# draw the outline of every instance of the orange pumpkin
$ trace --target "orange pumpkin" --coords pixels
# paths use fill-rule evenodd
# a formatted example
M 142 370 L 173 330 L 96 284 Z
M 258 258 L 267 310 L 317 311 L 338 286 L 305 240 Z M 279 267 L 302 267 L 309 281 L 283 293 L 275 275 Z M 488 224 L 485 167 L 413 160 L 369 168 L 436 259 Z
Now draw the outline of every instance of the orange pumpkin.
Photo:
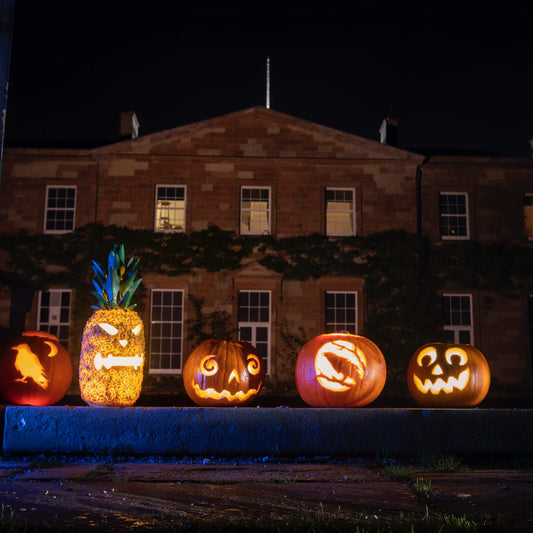
M 231 341 L 207 340 L 197 347 L 189 356 L 183 368 L 183 377 L 185 389 L 189 397 L 197 404 L 201 406 L 224 406 L 243 405 L 250 402 L 260 391 L 265 377 L 265 367 L 259 352 L 250 344 L 244 341 Z
M 9 402 L 20 405 L 44 406 L 53 404 L 61 400 L 68 390 L 71 384 L 73 371 L 70 357 L 68 353 L 55 336 L 49 333 L 40 331 L 27 331 L 12 341 L 4 348 L 0 361 L 0 395 Z
M 446 407 L 475 406 L 485 398 L 490 386 L 490 372 L 488 363 L 482 353 L 473 346 L 462 344 L 430 343 L 419 348 L 411 358 L 407 372 L 407 382 L 411 397 L 420 405 L 430 407 Z
M 384 386 L 386 379 L 386 365 L 384 357 L 379 348 L 367 338 L 346 333 L 333 333 L 320 335 L 307 342 L 299 352 L 296 363 L 295 376 L 298 393 L 305 402 L 316 407 L 353 407 L 366 405 L 378 397 Z

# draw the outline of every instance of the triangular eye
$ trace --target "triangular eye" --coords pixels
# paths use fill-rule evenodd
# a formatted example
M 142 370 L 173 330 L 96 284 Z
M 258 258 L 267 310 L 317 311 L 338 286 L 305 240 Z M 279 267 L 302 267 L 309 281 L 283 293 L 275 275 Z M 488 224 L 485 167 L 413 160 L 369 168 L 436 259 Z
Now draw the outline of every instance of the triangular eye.
M 134 328 L 133 327 L 132 332 L 134 335 L 138 335 L 140 333 L 141 329 L 141 325 L 139 324 Z
M 111 335 L 115 335 L 118 333 L 118 329 L 112 325 L 111 324 L 103 323 L 99 323 L 99 326 L 102 330 Z

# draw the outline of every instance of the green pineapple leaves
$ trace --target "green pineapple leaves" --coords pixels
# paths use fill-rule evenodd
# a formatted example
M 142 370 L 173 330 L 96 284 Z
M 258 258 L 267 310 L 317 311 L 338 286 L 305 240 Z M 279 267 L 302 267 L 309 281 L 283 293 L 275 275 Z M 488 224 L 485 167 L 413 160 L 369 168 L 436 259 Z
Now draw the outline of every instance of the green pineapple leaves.
M 91 306 L 95 309 L 115 309 L 122 308 L 126 310 L 130 310 L 135 308 L 137 304 L 131 304 L 131 300 L 133 295 L 141 283 L 142 279 L 135 279 L 136 275 L 136 270 L 139 260 L 131 257 L 126 264 L 124 244 L 114 246 L 108 257 L 107 275 L 95 261 L 92 261 L 92 268 L 95 277 L 92 280 L 95 290 L 91 294 L 95 296 L 98 302 L 98 306 Z

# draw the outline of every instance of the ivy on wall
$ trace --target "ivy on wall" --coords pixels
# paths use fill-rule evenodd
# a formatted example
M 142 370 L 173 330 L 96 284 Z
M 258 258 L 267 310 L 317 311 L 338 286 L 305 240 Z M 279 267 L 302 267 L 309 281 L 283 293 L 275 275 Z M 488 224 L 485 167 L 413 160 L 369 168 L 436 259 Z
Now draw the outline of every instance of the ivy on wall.
M 0 247 L 9 257 L 5 267 L 25 275 L 49 287 L 60 286 L 74 289 L 76 295 L 72 310 L 71 334 L 74 344 L 80 340 L 83 327 L 92 310 L 91 259 L 104 264 L 110 249 L 117 243 L 124 243 L 128 256 L 140 257 L 140 275 L 150 272 L 173 276 L 192 274 L 197 268 L 211 272 L 240 269 L 242 260 L 256 251 L 261 255 L 260 264 L 288 279 L 295 280 L 317 279 L 326 275 L 362 277 L 365 281 L 365 329 L 361 333 L 372 339 L 386 355 L 392 380 L 397 368 L 402 368 L 416 348 L 429 340 L 438 340 L 440 334 L 439 293 L 446 286 L 458 290 L 489 289 L 512 295 L 523 289 L 533 290 L 533 247 L 499 244 L 484 244 L 468 241 L 435 244 L 418 236 L 400 231 L 389 231 L 362 237 L 330 238 L 318 234 L 278 239 L 271 236 L 247 237 L 213 227 L 189 234 L 179 233 L 158 233 L 121 227 L 90 224 L 70 233 L 59 235 L 18 233 L 14 234 L 0 234 Z M 191 340 L 206 333 L 200 322 L 211 322 L 211 327 L 219 328 L 226 317 L 209 317 L 201 313 L 201 301 L 194 302 L 196 314 L 188 323 Z M 286 332 L 285 335 L 301 336 L 301 332 Z

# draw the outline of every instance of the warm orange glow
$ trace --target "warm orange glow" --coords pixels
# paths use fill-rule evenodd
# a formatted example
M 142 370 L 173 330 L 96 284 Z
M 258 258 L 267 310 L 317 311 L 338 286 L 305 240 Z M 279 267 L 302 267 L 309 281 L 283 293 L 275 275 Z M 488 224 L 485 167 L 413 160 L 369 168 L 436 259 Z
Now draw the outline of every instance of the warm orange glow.
M 137 313 L 120 309 L 113 310 L 97 310 L 88 321 L 84 331 L 80 361 L 79 374 L 80 390 L 84 401 L 90 405 L 124 406 L 133 405 L 138 398 L 142 389 L 145 344 L 144 339 L 143 325 Z
M 452 393 L 455 389 L 460 390 L 464 390 L 468 383 L 470 376 L 469 370 L 465 369 L 456 377 L 450 375 L 446 381 L 440 377 L 433 381 L 427 377 L 424 381 L 415 374 L 413 374 L 413 380 L 414 384 L 419 391 L 426 393 L 430 392 L 435 395 L 443 392 L 447 394 Z M 416 360 L 419 367 L 431 367 L 431 374 L 434 376 L 442 376 L 444 371 L 440 364 L 436 363 L 437 357 L 437 352 L 434 346 L 429 346 L 419 352 Z M 465 351 L 458 347 L 453 347 L 445 350 L 445 361 L 451 366 L 455 356 L 458 366 L 463 366 L 468 362 L 468 357 Z
M 356 384 L 355 379 L 348 375 L 343 374 L 340 370 L 336 370 L 334 363 L 332 362 L 331 355 L 350 363 L 350 369 L 355 371 L 360 380 L 362 380 L 365 372 L 366 362 L 363 352 L 352 343 L 347 341 L 339 340 L 325 343 L 318 351 L 315 360 L 315 368 L 317 379 L 321 386 L 328 390 L 339 392 L 348 390 Z
M 48 387 L 49 381 L 44 368 L 41 364 L 38 357 L 31 349 L 28 344 L 25 343 L 14 346 L 12 350 L 16 350 L 15 367 L 20 373 L 22 377 L 15 380 L 25 383 L 30 377 L 37 385 L 46 390 Z M 50 349 L 49 357 L 53 357 L 58 354 L 58 349 L 56 345 L 47 341 L 43 341 Z
M 224 399 L 230 401 L 237 401 L 241 402 L 246 401 L 258 394 L 261 388 L 262 382 L 260 382 L 258 389 L 252 388 L 245 392 L 240 390 L 233 394 L 225 389 L 219 392 L 212 388 L 201 389 L 193 380 L 191 384 L 196 395 L 200 398 L 219 400 Z

